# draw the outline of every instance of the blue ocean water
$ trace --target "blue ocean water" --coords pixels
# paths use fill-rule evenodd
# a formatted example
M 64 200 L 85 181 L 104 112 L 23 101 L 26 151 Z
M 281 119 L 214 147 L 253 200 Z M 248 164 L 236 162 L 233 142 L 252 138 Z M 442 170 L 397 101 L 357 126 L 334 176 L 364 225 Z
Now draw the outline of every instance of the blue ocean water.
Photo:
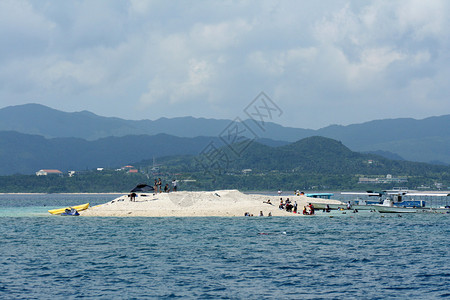
M 211 218 L 130 218 L 70 217 L 50 216 L 47 209 L 90 202 L 94 205 L 114 199 L 113 195 L 0 195 L 0 299 L 71 299 L 80 298 L 113 299 L 183 298 L 206 299 L 435 299 L 450 298 L 450 214 L 421 214 L 387 215 L 365 212 L 344 215 L 340 211 L 329 214 L 320 212 L 315 216 L 285 218 L 269 217 Z

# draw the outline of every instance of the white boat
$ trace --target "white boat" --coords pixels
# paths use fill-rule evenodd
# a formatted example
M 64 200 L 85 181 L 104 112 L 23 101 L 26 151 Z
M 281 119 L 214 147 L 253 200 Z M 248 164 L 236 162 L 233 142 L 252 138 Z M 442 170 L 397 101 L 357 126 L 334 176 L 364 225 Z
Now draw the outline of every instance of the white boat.
M 393 195 L 393 197 L 389 197 L 384 200 L 382 204 L 378 204 L 371 205 L 375 210 L 381 213 L 446 213 L 450 213 L 450 206 L 440 207 L 426 206 L 424 200 L 415 200 L 403 201 L 403 197 L 407 196 L 422 197 L 428 197 L 429 200 L 433 197 L 440 197 L 441 199 L 445 199 L 450 196 L 450 194 L 448 193 L 428 192 L 430 193 L 404 192 L 402 192 L 401 195 L 395 192 L 388 195 Z
M 374 192 L 370 191 L 364 192 L 342 192 L 341 195 L 346 195 L 357 196 L 357 198 L 344 204 L 313 203 L 317 209 L 324 209 L 328 206 L 329 209 L 374 210 L 385 213 L 408 213 L 431 212 L 441 212 L 446 213 L 450 211 L 450 207 L 448 205 L 441 207 L 433 207 L 433 200 L 440 199 L 441 202 L 450 202 L 450 193 L 446 192 L 420 192 L 403 189 L 396 189 L 380 192 Z M 426 200 L 430 201 L 431 205 L 426 206 Z

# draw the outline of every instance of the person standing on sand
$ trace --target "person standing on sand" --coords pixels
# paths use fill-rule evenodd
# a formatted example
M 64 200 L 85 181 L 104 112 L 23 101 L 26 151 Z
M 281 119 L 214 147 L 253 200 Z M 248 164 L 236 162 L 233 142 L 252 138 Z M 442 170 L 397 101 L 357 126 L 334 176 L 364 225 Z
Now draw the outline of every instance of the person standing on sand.
M 158 180 L 157 184 L 159 188 L 159 192 L 162 193 L 162 183 L 161 178 L 158 178 Z
M 172 181 L 173 191 L 176 192 L 177 190 L 177 182 L 174 178 Z

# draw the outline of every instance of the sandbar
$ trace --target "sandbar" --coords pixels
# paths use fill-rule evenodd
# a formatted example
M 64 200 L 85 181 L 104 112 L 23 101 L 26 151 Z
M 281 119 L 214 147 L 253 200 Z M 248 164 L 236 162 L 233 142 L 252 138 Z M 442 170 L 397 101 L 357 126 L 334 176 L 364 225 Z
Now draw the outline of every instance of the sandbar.
M 134 201 L 127 195 L 123 195 L 107 203 L 95 206 L 80 212 L 80 215 L 85 216 L 134 217 L 232 217 L 243 216 L 247 212 L 255 216 L 259 216 L 261 211 L 265 217 L 271 213 L 272 216 L 300 216 L 304 206 L 313 203 L 344 204 L 341 201 L 329 199 L 310 198 L 303 195 L 297 196 L 270 196 L 254 194 L 245 194 L 237 190 L 218 190 L 214 191 L 185 191 L 166 193 L 148 194 L 138 193 Z M 285 201 L 288 197 L 292 203 L 297 202 L 298 208 L 298 214 L 279 209 L 280 197 Z M 267 204 L 268 199 L 273 204 Z

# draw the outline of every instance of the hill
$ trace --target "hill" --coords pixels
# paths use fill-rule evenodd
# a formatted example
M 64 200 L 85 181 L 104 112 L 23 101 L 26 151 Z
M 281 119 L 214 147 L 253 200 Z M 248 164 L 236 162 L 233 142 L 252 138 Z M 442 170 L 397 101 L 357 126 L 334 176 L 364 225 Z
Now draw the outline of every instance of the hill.
M 110 137 L 92 141 L 88 141 L 77 138 L 61 138 L 47 139 L 41 136 L 25 134 L 14 132 L 0 132 L 0 175 L 21 174 L 32 174 L 40 169 L 58 169 L 62 171 L 73 170 L 82 170 L 103 167 L 116 168 L 134 161 L 169 155 L 197 154 L 213 139 L 208 137 L 182 138 L 161 134 L 153 136 L 143 135 L 138 136 Z
M 257 129 L 252 119 L 245 122 L 250 128 L 254 129 L 260 139 L 269 139 L 274 146 L 296 141 L 311 136 L 323 136 L 341 141 L 353 151 L 366 152 L 377 152 L 391 158 L 397 156 L 411 161 L 430 162 L 437 164 L 450 164 L 450 114 L 418 120 L 405 118 L 378 120 L 345 126 L 334 125 L 316 130 L 286 127 L 270 122 L 264 123 L 264 131 Z M 15 131 L 23 133 L 41 135 L 47 138 L 74 137 L 91 141 L 112 136 L 119 137 L 129 135 L 155 135 L 161 133 L 183 137 L 211 136 L 216 137 L 230 124 L 231 120 L 221 120 L 187 117 L 174 118 L 170 119 L 162 118 L 154 121 L 148 120 L 135 121 L 109 117 L 102 117 L 86 111 L 69 113 L 60 111 L 38 104 L 27 104 L 7 107 L 0 109 L 0 131 Z
M 230 170 L 239 172 L 243 169 L 250 169 L 261 172 L 269 172 L 275 170 L 283 172 L 293 172 L 313 174 L 358 174 L 375 175 L 391 173 L 405 175 L 422 175 L 429 172 L 450 172 L 450 167 L 434 165 L 423 163 L 395 160 L 391 160 L 375 154 L 365 154 L 352 151 L 340 142 L 329 138 L 316 136 L 309 137 L 288 145 L 277 147 L 270 147 L 254 142 L 248 148 L 241 156 L 233 156 L 225 147 L 223 151 L 228 152 Z
M 221 142 L 219 138 L 209 137 L 182 138 L 165 134 L 158 134 L 153 136 L 145 135 L 134 135 L 119 137 L 107 137 L 93 141 L 89 141 L 79 138 L 47 138 L 37 135 L 24 134 L 11 131 L 0 131 L 0 175 L 23 174 L 32 174 L 41 169 L 58 169 L 62 171 L 75 170 L 85 170 L 99 167 L 116 168 L 137 161 L 173 155 L 195 155 L 201 152 L 209 143 L 214 142 L 219 146 Z M 263 138 L 260 142 L 269 145 L 279 145 L 278 142 Z
M 384 178 L 387 174 L 391 174 L 395 177 L 407 178 L 407 182 L 401 182 L 402 186 L 413 188 L 424 185 L 433 186 L 437 181 L 446 186 L 450 186 L 450 167 L 430 164 L 397 160 L 390 160 L 379 155 L 358 153 L 351 150 L 338 141 L 327 138 L 317 136 L 306 138 L 286 146 L 270 147 L 254 142 L 238 155 L 227 147 L 200 156 L 187 156 L 167 157 L 160 160 L 161 165 L 158 172 L 167 180 L 175 173 L 182 173 L 184 177 L 193 181 L 185 188 L 192 189 L 216 189 L 235 188 L 245 190 L 251 189 L 270 190 L 279 188 L 288 189 L 296 188 L 305 190 L 330 189 L 382 189 L 392 188 L 396 181 L 379 184 L 370 183 L 362 185 L 358 183 L 360 177 Z M 144 169 L 151 165 L 151 161 L 145 161 L 135 164 Z
M 23 105 L 11 106 L 0 109 L 0 131 L 16 131 L 22 133 L 40 135 L 48 138 L 73 137 L 91 140 L 113 136 L 139 135 L 143 134 L 154 135 L 161 133 L 182 137 L 188 137 L 209 136 L 216 137 L 230 124 L 231 120 L 223 120 L 187 117 L 171 118 L 161 118 L 154 121 L 150 120 L 126 120 L 118 118 L 99 116 L 88 111 L 76 112 L 64 112 L 38 104 L 27 104 Z M 258 132 L 260 138 L 283 141 L 295 141 L 291 138 L 298 135 L 302 137 L 310 134 L 310 130 L 288 128 L 272 123 L 265 123 L 265 132 Z M 247 121 L 248 127 L 255 127 L 254 122 Z
M 63 171 L 72 169 L 80 171 L 74 164 L 85 166 L 81 171 L 98 167 L 117 167 L 130 163 L 138 168 L 140 172 L 136 174 L 110 171 L 98 172 L 78 172 L 74 178 L 53 176 L 39 179 L 35 176 L 18 175 L 0 177 L 0 190 L 8 192 L 38 191 L 43 192 L 117 191 L 116 187 L 126 188 L 121 184 L 110 183 L 125 180 L 131 186 L 134 179 L 138 182 L 145 182 L 154 177 L 161 177 L 166 183 L 175 178 L 187 183 L 180 187 L 191 190 L 204 190 L 237 188 L 242 190 L 287 189 L 297 188 L 306 190 L 329 189 L 360 189 L 366 187 L 357 183 L 360 175 L 377 177 L 388 174 L 399 176 L 408 177 L 408 186 L 412 188 L 425 184 L 429 186 L 437 182 L 450 187 L 450 167 L 405 161 L 392 160 L 373 154 L 355 153 L 338 141 L 322 137 L 309 137 L 287 145 L 272 147 L 255 142 L 244 141 L 231 146 L 235 150 L 242 146 L 243 151 L 237 153 L 227 146 L 221 147 L 205 153 L 205 146 L 212 142 L 218 145 L 220 141 L 209 138 L 181 138 L 167 135 L 114 137 L 91 141 L 69 138 L 48 139 L 38 136 L 19 134 L 15 132 L 0 132 L 0 171 L 6 174 L 17 166 L 31 174 L 42 168 L 57 168 Z M 153 169 L 152 155 L 158 156 L 158 169 Z M 392 184 L 385 184 L 374 188 L 392 188 Z M 11 144 L 3 142 L 14 140 Z

